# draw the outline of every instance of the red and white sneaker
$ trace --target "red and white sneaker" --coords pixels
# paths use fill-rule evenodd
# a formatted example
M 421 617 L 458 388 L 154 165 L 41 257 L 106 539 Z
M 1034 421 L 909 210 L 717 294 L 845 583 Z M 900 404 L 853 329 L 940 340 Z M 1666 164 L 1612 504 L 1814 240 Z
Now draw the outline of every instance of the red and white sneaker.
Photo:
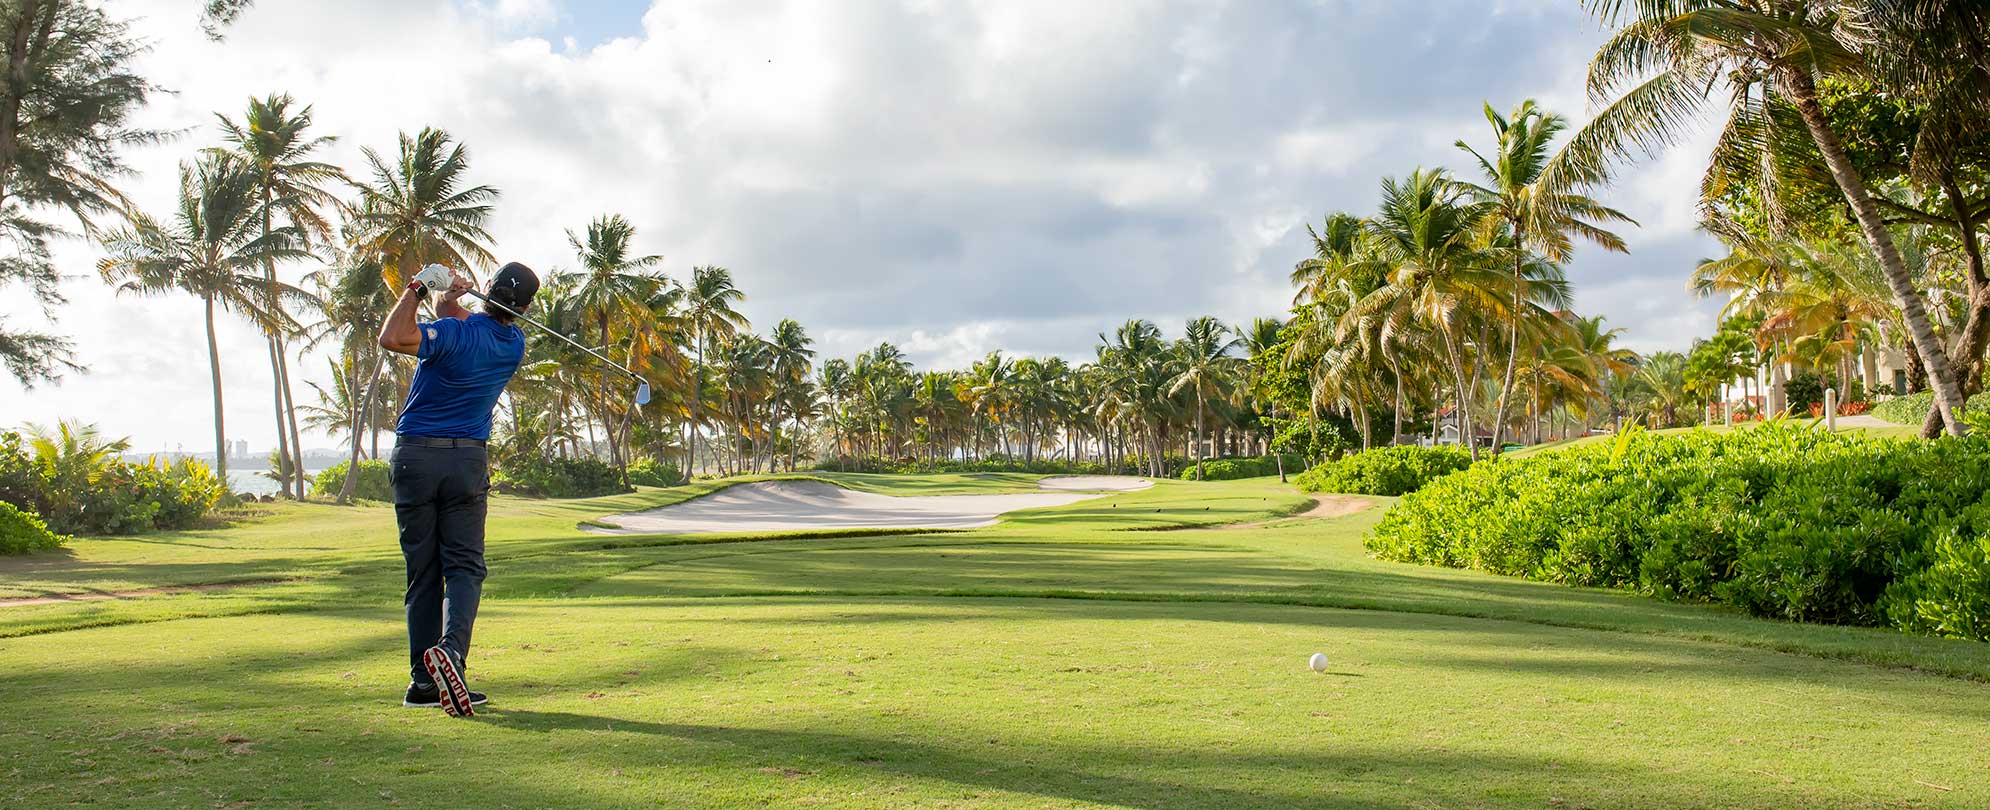
M 470 717 L 474 715 L 474 704 L 472 696 L 461 675 L 461 667 L 450 652 L 439 645 L 423 652 L 424 667 L 438 686 L 438 702 L 447 714 L 457 717 Z

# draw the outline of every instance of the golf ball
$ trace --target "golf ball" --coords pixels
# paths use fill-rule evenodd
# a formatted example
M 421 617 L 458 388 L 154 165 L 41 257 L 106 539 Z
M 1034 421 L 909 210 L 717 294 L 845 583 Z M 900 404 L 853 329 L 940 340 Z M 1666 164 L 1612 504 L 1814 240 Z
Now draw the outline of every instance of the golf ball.
M 1316 672 L 1325 672 L 1329 666 L 1329 658 L 1323 653 L 1314 653 L 1309 660 L 1309 665 L 1312 670 Z

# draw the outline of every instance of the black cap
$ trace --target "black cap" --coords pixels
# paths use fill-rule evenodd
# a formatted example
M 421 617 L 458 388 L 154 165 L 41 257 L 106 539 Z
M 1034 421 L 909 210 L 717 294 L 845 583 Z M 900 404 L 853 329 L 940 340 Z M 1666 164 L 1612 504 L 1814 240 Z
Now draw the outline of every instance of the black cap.
M 492 280 L 489 290 L 491 300 L 521 312 L 530 304 L 540 285 L 539 279 L 530 268 L 520 263 L 512 262 L 503 266 Z

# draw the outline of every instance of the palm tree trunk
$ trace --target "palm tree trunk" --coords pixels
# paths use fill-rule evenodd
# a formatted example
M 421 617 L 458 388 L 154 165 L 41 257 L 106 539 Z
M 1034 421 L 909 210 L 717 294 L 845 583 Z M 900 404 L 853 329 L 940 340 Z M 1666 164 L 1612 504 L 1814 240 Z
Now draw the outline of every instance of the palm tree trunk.
M 1441 329 L 1437 332 L 1443 335 L 1446 346 L 1451 358 L 1454 380 L 1457 387 L 1458 423 L 1460 439 L 1469 449 L 1470 456 L 1475 463 L 1479 458 L 1470 406 L 1470 390 L 1463 367 L 1463 359 L 1459 353 L 1456 338 L 1446 330 Z
M 1962 237 L 1960 241 L 1966 258 L 1969 302 L 1969 313 L 1957 345 L 1955 362 L 1962 394 L 1966 397 L 1980 390 L 1983 373 L 1986 348 L 1990 348 L 1990 279 L 1986 277 L 1975 220 L 1970 217 L 1964 198 L 1953 172 L 1944 170 L 1941 182 Z M 1922 435 L 1929 439 L 1939 434 L 1944 425 L 1940 408 L 1932 407 L 1923 424 Z M 1875 382 L 1868 380 L 1868 391 Z
M 1394 391 L 1392 431 L 1390 438 L 1391 446 L 1395 445 L 1402 432 L 1404 395 L 1402 375 L 1393 351 L 1386 351 L 1385 354 L 1394 379 Z
M 377 430 L 370 430 L 373 402 L 377 387 L 386 359 L 384 352 L 376 352 L 374 365 L 358 413 L 364 416 L 355 419 L 352 446 L 348 461 L 348 471 L 336 500 L 341 505 L 350 503 L 355 489 L 360 448 L 360 437 L 358 432 L 363 421 L 375 443 L 375 453 L 377 457 Z
M 216 463 L 217 475 L 224 484 L 228 483 L 227 468 L 227 452 L 224 423 L 223 392 L 215 324 L 215 303 L 212 293 L 203 295 L 205 311 L 205 320 L 211 370 L 215 436 L 217 454 Z
M 1498 456 L 1504 443 L 1504 428 L 1513 389 L 1517 356 L 1520 349 L 1518 338 L 1522 301 L 1524 245 L 1525 231 L 1519 222 L 1514 222 L 1514 234 L 1513 295 L 1512 310 L 1509 314 L 1509 351 L 1496 411 L 1493 433 L 1493 455 Z
M 301 446 L 301 432 L 298 425 L 294 395 L 288 371 L 288 360 L 283 341 L 279 335 L 276 346 L 283 398 L 285 418 L 288 422 L 292 458 L 296 461 L 297 479 L 297 497 L 301 502 L 306 496 L 306 481 Z
M 295 495 L 288 472 L 297 470 L 291 459 L 286 423 L 284 417 L 284 393 L 280 357 L 274 332 L 265 334 L 267 351 L 272 373 L 273 414 L 276 428 L 277 467 L 275 471 L 279 476 L 280 494 L 287 498 Z
M 1830 129 L 1810 72 L 1786 67 L 1782 72 L 1792 98 L 1834 178 L 1847 199 L 1875 255 L 1879 259 L 1895 301 L 1900 308 L 1915 348 L 1929 374 L 1936 404 L 1948 433 L 1960 436 L 1968 431 L 1961 419 L 1964 400 L 1947 352 L 1934 332 L 1921 295 L 1908 272 L 1880 212 L 1834 131 Z
M 704 330 L 695 330 L 691 336 L 691 342 L 697 344 L 698 360 L 691 367 L 691 422 L 685 431 L 685 446 L 690 457 L 685 459 L 685 480 L 691 480 L 692 471 L 698 463 L 698 414 L 704 405 Z
M 1196 481 L 1205 481 L 1203 460 L 1206 437 L 1204 419 L 1204 395 L 1199 385 L 1197 391 L 1196 436 L 1195 453 L 1196 457 Z

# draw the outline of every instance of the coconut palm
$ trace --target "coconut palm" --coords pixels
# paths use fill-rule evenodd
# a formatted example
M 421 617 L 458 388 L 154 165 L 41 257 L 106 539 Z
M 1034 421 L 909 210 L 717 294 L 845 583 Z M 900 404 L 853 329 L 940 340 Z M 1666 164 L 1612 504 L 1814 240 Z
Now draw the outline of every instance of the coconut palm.
M 433 263 L 468 271 L 495 263 L 488 246 L 495 240 L 485 229 L 500 192 L 487 185 L 468 186 L 469 156 L 467 149 L 442 130 L 427 127 L 412 137 L 402 132 L 396 157 L 392 164 L 370 148 L 361 150 L 373 176 L 361 189 L 361 199 L 351 223 L 350 240 L 358 251 L 379 258 L 389 287 L 398 291 L 425 265 Z
M 771 350 L 776 393 L 772 403 L 774 422 L 777 426 L 788 416 L 795 416 L 795 430 L 789 441 L 790 449 L 789 468 L 794 466 L 794 446 L 798 443 L 801 429 L 798 413 L 792 406 L 799 389 L 805 387 L 811 373 L 815 352 L 810 346 L 814 343 L 800 323 L 791 319 L 784 319 L 775 326 L 768 340 Z M 774 447 L 770 444 L 769 468 L 774 467 Z M 784 409 L 790 412 L 786 415 L 782 414 Z
M 312 124 L 312 107 L 292 111 L 293 99 L 287 95 L 272 95 L 263 99 L 250 98 L 241 123 L 216 113 L 228 148 L 209 151 L 226 152 L 255 171 L 261 233 L 267 235 L 278 218 L 295 227 L 298 235 L 305 240 L 328 241 L 333 228 L 321 211 L 340 204 L 326 186 L 351 183 L 342 170 L 333 165 L 309 159 L 313 153 L 337 141 L 331 136 L 312 137 L 305 134 Z M 296 406 L 292 398 L 284 334 L 271 328 L 273 322 L 264 324 L 272 367 L 280 465 L 301 458 L 301 443 L 297 429 Z M 271 310 L 277 306 L 275 261 L 265 262 L 266 290 L 264 309 Z M 293 495 L 304 498 L 304 486 L 300 475 Z
M 226 481 L 227 458 L 220 359 L 215 325 L 217 308 L 247 315 L 258 322 L 273 321 L 284 331 L 295 331 L 299 326 L 287 313 L 295 305 L 307 307 L 315 303 L 311 295 L 291 285 L 266 280 L 262 270 L 266 263 L 304 257 L 295 227 L 283 226 L 264 234 L 258 214 L 262 206 L 256 194 L 257 175 L 252 167 L 231 158 L 211 155 L 181 166 L 177 211 L 168 224 L 134 211 L 130 225 L 105 238 L 106 257 L 99 262 L 100 275 L 120 292 L 155 296 L 177 291 L 193 294 L 203 301 L 212 384 L 218 474 Z M 267 310 L 271 286 L 277 290 L 278 306 Z
M 691 283 L 685 287 L 682 304 L 683 319 L 694 343 L 696 358 L 692 378 L 691 412 L 688 424 L 690 437 L 686 440 L 691 464 L 697 460 L 697 441 L 701 417 L 706 348 L 716 341 L 731 337 L 739 330 L 750 328 L 749 320 L 733 308 L 737 302 L 744 300 L 744 293 L 735 286 L 730 270 L 716 266 L 693 267 Z M 691 474 L 688 464 L 686 474 Z
M 1491 210 L 1489 205 L 1464 199 L 1464 189 L 1439 170 L 1418 170 L 1401 181 L 1391 178 L 1383 180 L 1383 201 L 1376 216 L 1364 224 L 1365 239 L 1372 254 L 1367 261 L 1389 269 L 1388 282 L 1363 298 L 1344 318 L 1377 320 L 1378 330 L 1399 331 L 1417 324 L 1436 336 L 1456 390 L 1461 433 L 1476 460 L 1478 452 L 1472 406 L 1473 387 L 1467 380 L 1468 333 L 1476 330 L 1487 313 L 1505 309 L 1511 281 L 1491 260 L 1497 255 L 1478 246 L 1475 233 Z
M 832 453 L 838 457 L 839 463 L 847 454 L 843 427 L 846 423 L 844 411 L 854 391 L 854 381 L 850 362 L 840 358 L 834 358 L 825 362 L 819 372 L 818 388 L 829 401 L 830 407 L 827 415 L 831 424 L 832 434 Z
M 1615 346 L 1615 342 L 1624 331 L 1620 328 L 1604 328 L 1602 316 L 1576 319 L 1572 325 L 1571 347 L 1584 357 L 1593 370 L 1591 377 L 1595 384 L 1592 396 L 1607 396 L 1609 389 L 1627 378 L 1635 369 L 1639 358 L 1633 351 Z M 1583 403 L 1585 436 L 1592 427 L 1588 415 L 1590 410 L 1586 398 Z
M 599 350 L 607 354 L 615 344 L 610 327 L 620 324 L 632 332 L 648 329 L 651 301 L 669 280 L 648 271 L 664 258 L 658 255 L 633 256 L 631 246 L 636 230 L 620 214 L 600 216 L 588 225 L 584 237 L 568 231 L 569 244 L 577 251 L 581 268 L 565 293 L 597 335 Z M 621 441 L 626 425 L 626 414 L 621 425 L 614 424 L 607 388 L 611 370 L 597 365 L 595 407 L 607 435 L 610 455 L 626 484 L 627 462 Z
M 1602 173 L 1574 168 L 1548 175 L 1546 171 L 1553 159 L 1551 145 L 1568 124 L 1561 116 L 1539 109 L 1530 98 L 1503 118 L 1487 103 L 1483 111 L 1494 130 L 1494 147 L 1490 156 L 1482 154 L 1461 140 L 1455 145 L 1475 157 L 1486 184 L 1462 183 L 1476 198 L 1492 207 L 1487 222 L 1504 230 L 1512 276 L 1513 297 L 1508 319 L 1507 359 L 1494 420 L 1494 453 L 1499 452 L 1522 344 L 1524 269 L 1536 254 L 1555 264 L 1567 261 L 1577 236 L 1613 252 L 1626 252 L 1622 238 L 1598 225 L 1603 222 L 1632 222 L 1628 216 L 1587 196 L 1583 191 L 1602 182 Z
M 1227 396 L 1238 361 L 1232 352 L 1241 344 L 1230 329 L 1215 318 L 1205 316 L 1188 321 L 1183 339 L 1175 345 L 1175 350 L 1179 357 L 1179 371 L 1169 384 L 1168 393 L 1174 395 L 1186 389 L 1193 391 L 1195 402 L 1195 442 L 1196 480 L 1203 480 L 1205 450 L 1208 438 L 1205 423 L 1207 401 L 1212 396 Z
M 1687 379 L 1687 356 L 1677 352 L 1657 352 L 1645 357 L 1630 379 L 1631 390 L 1646 403 L 1649 417 L 1655 422 L 1662 420 L 1662 424 L 1653 427 L 1677 425 L 1677 411 L 1691 400 L 1691 392 Z
M 1818 90 L 1819 77 L 1864 75 L 1869 67 L 1859 48 L 1871 34 L 1861 8 L 1836 0 L 1680 0 L 1628 3 L 1623 0 L 1585 0 L 1585 5 L 1618 31 L 1600 47 L 1590 64 L 1588 82 L 1591 98 L 1608 102 L 1571 142 L 1548 172 L 1550 182 L 1561 183 L 1563 173 L 1581 177 L 1599 174 L 1609 161 L 1677 142 L 1696 125 L 1699 115 L 1716 97 L 1728 99 L 1727 117 L 1703 193 L 1709 200 L 1722 193 L 1722 177 L 1754 176 L 1774 210 L 1774 172 L 1757 171 L 1765 160 L 1775 160 L 1781 136 L 1771 110 L 1784 103 L 1794 108 L 1879 263 L 1913 344 L 1928 372 L 1948 432 L 1957 436 L 1968 430 L 1961 420 L 1962 395 L 1949 359 L 1872 192 L 1827 119 Z

